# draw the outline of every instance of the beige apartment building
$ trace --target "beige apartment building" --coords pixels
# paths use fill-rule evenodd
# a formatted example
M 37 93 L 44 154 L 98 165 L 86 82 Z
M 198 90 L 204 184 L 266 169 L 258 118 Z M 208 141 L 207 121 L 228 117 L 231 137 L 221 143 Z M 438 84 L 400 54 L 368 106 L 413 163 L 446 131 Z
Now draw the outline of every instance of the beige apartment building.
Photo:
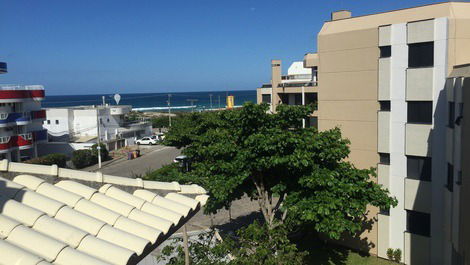
M 345 239 L 343 243 L 365 250 L 384 258 L 388 248 L 401 249 L 403 253 L 402 261 L 408 264 L 470 264 L 468 212 L 464 202 L 468 196 L 467 169 L 469 157 L 465 148 L 468 144 L 464 132 L 465 118 L 460 118 L 461 126 L 448 121 L 459 111 L 465 116 L 465 110 L 459 104 L 465 101 L 465 87 L 470 86 L 465 76 L 465 64 L 470 64 L 470 3 L 458 2 L 447 2 L 363 16 L 353 17 L 349 11 L 333 12 L 330 21 L 325 22 L 317 38 L 318 53 L 305 54 L 303 67 L 312 69 L 311 81 L 292 87 L 284 85 L 287 78 L 281 75 L 281 61 L 272 60 L 272 82 L 258 89 L 258 102 L 269 102 L 273 111 L 278 104 L 305 104 L 305 101 L 292 101 L 284 94 L 298 94 L 305 99 L 305 93 L 316 93 L 318 109 L 313 113 L 319 130 L 324 130 L 339 126 L 345 138 L 351 139 L 351 151 L 350 160 L 359 168 L 377 167 L 377 181 L 389 190 L 399 201 L 398 206 L 387 211 L 370 208 L 368 214 L 374 224 L 355 239 Z M 459 89 L 453 89 L 455 83 Z

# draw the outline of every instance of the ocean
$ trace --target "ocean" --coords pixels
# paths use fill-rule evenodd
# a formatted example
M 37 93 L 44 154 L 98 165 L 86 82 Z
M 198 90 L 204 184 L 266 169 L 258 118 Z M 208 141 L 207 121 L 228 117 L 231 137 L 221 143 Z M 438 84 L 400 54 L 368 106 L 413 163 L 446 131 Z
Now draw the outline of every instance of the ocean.
M 221 108 L 226 107 L 226 96 L 230 95 L 234 96 L 235 106 L 239 106 L 248 101 L 256 102 L 256 90 L 242 90 L 238 91 L 189 92 L 171 93 L 170 99 L 172 112 L 182 112 L 194 110 L 198 111 L 211 109 L 211 104 L 210 95 L 212 95 L 212 109 Z M 168 111 L 168 93 L 134 93 L 130 94 L 120 94 L 121 98 L 119 104 L 122 105 L 132 105 L 133 109 L 137 111 L 153 111 L 157 112 Z M 105 96 L 105 103 L 112 105 L 116 105 L 114 98 L 114 94 L 98 94 L 96 95 L 86 95 L 46 96 L 42 103 L 43 108 L 58 107 L 62 107 L 88 105 L 98 105 L 102 104 L 102 96 Z M 193 100 L 193 108 L 190 100 Z

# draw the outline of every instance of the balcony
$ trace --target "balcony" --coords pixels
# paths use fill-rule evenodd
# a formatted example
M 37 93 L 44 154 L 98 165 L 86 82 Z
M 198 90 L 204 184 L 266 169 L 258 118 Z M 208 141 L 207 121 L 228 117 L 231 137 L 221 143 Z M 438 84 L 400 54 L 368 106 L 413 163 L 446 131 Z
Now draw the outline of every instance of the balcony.
M 4 62 L 0 62 L 0 74 L 7 73 L 7 64 Z
M 25 112 L 26 113 L 0 113 L 0 127 L 5 127 L 13 125 L 25 125 L 31 122 L 31 116 L 29 113 Z
M 317 86 L 319 84 L 316 82 L 311 81 L 307 81 L 305 82 L 291 82 L 287 83 L 287 82 L 279 84 L 279 87 L 313 87 Z
M 15 85 L 2 85 L 0 88 L 0 103 L 3 100 L 9 100 L 5 102 L 11 102 L 12 99 L 15 99 L 17 101 L 24 101 L 32 99 L 37 100 L 42 100 L 45 96 L 44 87 L 40 85 L 31 85 L 27 86 Z
M 432 193 L 431 186 L 431 182 L 413 179 L 405 178 L 405 209 L 410 210 L 417 211 L 425 213 L 430 213 L 432 205 L 431 204 Z
M 431 238 L 407 232 L 405 232 L 405 241 L 404 254 L 403 259 L 404 257 L 405 264 L 430 264 L 430 239 Z
M 262 84 L 261 88 L 272 88 L 272 85 L 269 83 L 265 83 L 267 84 Z
M 33 143 L 33 134 L 31 133 L 24 133 L 26 134 L 21 134 L 17 136 L 17 146 L 18 146 L 20 150 L 25 149 L 31 148 Z
M 428 124 L 422 124 L 406 123 L 406 155 L 410 155 L 417 156 L 427 157 L 431 156 L 431 135 L 432 125 Z
M 433 67 L 425 67 L 423 68 L 411 68 L 407 69 L 406 83 L 406 100 L 411 101 L 429 101 L 433 100 Z

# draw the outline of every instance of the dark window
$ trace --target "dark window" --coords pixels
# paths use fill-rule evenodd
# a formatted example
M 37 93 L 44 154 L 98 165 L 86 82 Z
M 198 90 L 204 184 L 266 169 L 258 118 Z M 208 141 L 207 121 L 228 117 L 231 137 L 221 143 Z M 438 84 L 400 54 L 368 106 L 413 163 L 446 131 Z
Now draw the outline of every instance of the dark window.
M 55 120 L 55 124 L 59 124 L 59 120 Z
M 414 211 L 407 210 L 407 222 L 406 226 L 407 232 L 414 234 L 430 237 L 430 233 L 431 221 L 430 214 Z
M 265 103 L 271 104 L 271 94 L 262 94 L 262 102 Z
M 388 153 L 379 153 L 380 163 L 380 164 L 389 165 L 390 165 L 390 154 Z
M 447 182 L 446 186 L 449 191 L 451 192 L 453 191 L 454 173 L 454 167 L 449 162 L 447 165 Z
M 432 159 L 428 157 L 407 156 L 407 178 L 425 181 L 431 181 L 432 167 Z
M 305 103 L 306 105 L 315 104 L 315 110 L 319 109 L 316 107 L 318 107 L 317 103 L 318 103 L 317 97 L 317 93 L 305 93 Z
M 108 117 L 107 120 L 108 124 L 110 121 Z
M 432 124 L 432 101 L 409 101 L 408 104 L 408 115 L 407 119 L 408 119 L 407 123 L 415 123 Z
M 51 123 L 51 121 L 49 120 L 47 120 L 47 124 L 50 125 Z
M 391 102 L 389 101 L 379 101 L 380 105 L 380 110 L 383 111 L 391 111 Z
M 457 178 L 456 183 L 457 185 L 461 185 L 462 183 L 462 171 L 459 170 L 457 173 Z
M 295 97 L 294 102 L 295 105 L 302 105 L 302 94 L 294 94 Z
M 463 117 L 463 111 L 464 105 L 463 103 L 459 103 L 458 114 L 457 118 L 455 120 L 455 124 L 459 125 L 460 126 L 461 121 Z
M 381 46 L 380 48 L 379 46 L 380 52 L 380 58 L 384 58 L 391 57 L 391 46 Z
M 309 117 L 306 121 L 306 127 L 308 128 L 312 127 L 318 129 L 318 118 L 316 117 Z
M 432 42 L 424 42 L 426 43 L 421 43 L 409 44 L 408 46 L 409 50 L 408 59 L 408 66 L 409 68 L 432 67 L 434 63 L 434 43 Z
M 449 102 L 448 105 L 448 127 L 450 128 L 454 128 L 455 116 L 455 106 L 454 102 Z

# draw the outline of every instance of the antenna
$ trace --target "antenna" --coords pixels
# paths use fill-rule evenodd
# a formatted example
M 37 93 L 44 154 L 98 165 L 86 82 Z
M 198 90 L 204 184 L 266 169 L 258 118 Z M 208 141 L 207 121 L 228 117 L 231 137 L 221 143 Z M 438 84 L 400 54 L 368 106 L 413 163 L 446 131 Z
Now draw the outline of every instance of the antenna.
M 168 108 L 168 113 L 169 115 L 168 114 L 169 120 L 169 127 L 171 127 L 171 96 L 173 95 L 169 94 L 168 95 L 168 102 L 167 100 Z

